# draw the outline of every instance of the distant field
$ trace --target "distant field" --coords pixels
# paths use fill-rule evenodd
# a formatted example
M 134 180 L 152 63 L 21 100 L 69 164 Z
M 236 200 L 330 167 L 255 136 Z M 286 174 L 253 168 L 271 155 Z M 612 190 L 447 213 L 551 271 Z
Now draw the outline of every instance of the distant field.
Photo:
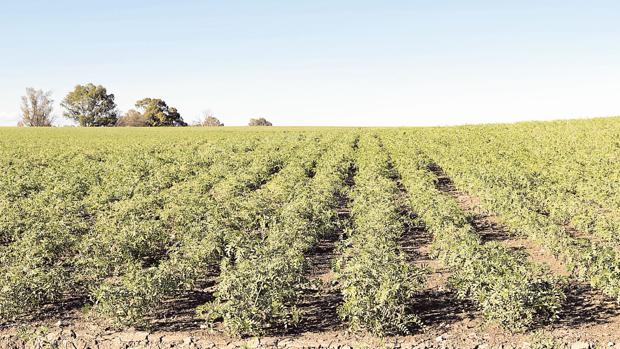
M 328 338 L 340 340 L 347 329 L 371 342 L 377 338 L 428 339 L 438 345 L 459 347 L 533 340 L 566 343 L 584 339 L 607 346 L 609 341 L 620 339 L 620 118 L 436 128 L 306 128 L 302 127 L 148 128 L 0 128 L 0 336 L 45 336 L 57 321 L 84 331 L 91 326 L 122 331 L 174 332 L 208 336 L 215 343 L 237 336 L 300 337 L 313 343 Z

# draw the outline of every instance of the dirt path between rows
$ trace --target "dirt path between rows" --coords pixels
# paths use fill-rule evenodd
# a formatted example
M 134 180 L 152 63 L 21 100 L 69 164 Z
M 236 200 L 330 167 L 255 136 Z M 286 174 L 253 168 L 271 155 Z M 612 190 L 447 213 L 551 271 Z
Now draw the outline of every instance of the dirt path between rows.
M 555 258 L 552 254 L 528 239 L 516 235 L 510 232 L 508 228 L 501 224 L 500 219 L 496 216 L 482 210 L 479 199 L 457 189 L 452 181 L 438 165 L 432 164 L 429 168 L 437 177 L 437 189 L 455 199 L 459 206 L 470 218 L 470 223 L 474 229 L 481 237 L 483 242 L 496 241 L 513 250 L 520 250 L 526 252 L 532 262 L 546 265 L 555 275 L 568 276 L 567 268 L 564 264 Z
M 620 335 L 620 306 L 615 302 L 594 289 L 588 284 L 571 277 L 565 264 L 554 257 L 550 252 L 528 239 L 511 233 L 507 227 L 502 224 L 499 217 L 491 213 L 484 211 L 478 198 L 458 190 L 447 174 L 437 164 L 433 164 L 428 168 L 438 177 L 437 188 L 442 192 L 454 198 L 462 210 L 471 217 L 471 223 L 475 230 L 482 238 L 483 242 L 497 241 L 513 250 L 525 251 L 531 261 L 547 266 L 552 273 L 568 278 L 568 286 L 566 290 L 567 299 L 556 323 L 548 326 L 547 330 L 552 330 L 566 336 L 570 336 L 577 331 L 588 331 L 583 337 L 604 338 L 610 338 Z
M 304 298 L 299 306 L 302 313 L 301 324 L 291 332 L 299 334 L 304 333 L 314 333 L 343 330 L 345 327 L 338 315 L 338 307 L 342 304 L 343 299 L 333 271 L 333 264 L 338 254 L 337 244 L 344 239 L 345 230 L 350 223 L 351 211 L 350 206 L 351 202 L 348 193 L 354 185 L 354 179 L 356 172 L 355 166 L 351 164 L 345 180 L 345 191 L 339 194 L 338 200 L 336 228 L 326 236 L 322 237 L 311 251 L 306 256 L 310 271 L 309 280 L 316 282 L 316 288 L 305 290 Z
M 425 330 L 434 329 L 445 330 L 449 329 L 450 325 L 465 320 L 479 323 L 483 320 L 476 311 L 472 303 L 465 300 L 459 300 L 455 292 L 448 287 L 448 280 L 451 272 L 439 261 L 431 256 L 431 246 L 433 239 L 432 234 L 422 226 L 417 224 L 417 216 L 412 212 L 409 202 L 410 198 L 399 174 L 390 161 L 389 169 L 392 173 L 392 178 L 395 182 L 399 190 L 399 200 L 406 223 L 406 228 L 399 242 L 401 249 L 406 255 L 408 262 L 418 267 L 427 268 L 429 272 L 424 289 L 416 296 L 412 307 L 417 315 L 422 321 Z

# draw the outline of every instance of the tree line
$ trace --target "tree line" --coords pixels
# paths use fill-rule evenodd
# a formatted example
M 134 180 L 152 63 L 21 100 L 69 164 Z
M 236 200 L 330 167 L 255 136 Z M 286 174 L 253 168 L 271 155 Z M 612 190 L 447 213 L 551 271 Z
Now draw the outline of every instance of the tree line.
M 79 125 L 85 127 L 110 127 L 114 126 L 133 127 L 159 127 L 166 126 L 175 127 L 188 126 L 176 108 L 168 105 L 164 100 L 157 98 L 144 98 L 137 101 L 134 108 L 123 114 L 117 108 L 114 94 L 109 94 L 104 86 L 89 83 L 84 85 L 78 85 L 61 100 L 61 106 L 64 110 L 62 116 L 74 121 Z M 51 97 L 51 91 L 45 91 L 32 88 L 26 88 L 26 95 L 22 96 L 21 111 L 21 119 L 17 126 L 36 127 L 51 127 L 54 121 L 53 110 L 53 101 Z M 218 127 L 225 125 L 210 112 L 205 112 L 201 121 L 194 126 Z M 248 126 L 272 126 L 271 122 L 262 117 L 250 119 Z

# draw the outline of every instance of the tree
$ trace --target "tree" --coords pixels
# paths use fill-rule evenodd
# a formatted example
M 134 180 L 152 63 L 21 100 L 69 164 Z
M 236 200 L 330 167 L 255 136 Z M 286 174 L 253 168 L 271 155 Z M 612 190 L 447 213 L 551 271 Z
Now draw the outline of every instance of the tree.
M 213 116 L 212 112 L 206 110 L 203 114 L 203 120 L 201 124 L 202 126 L 209 127 L 215 127 L 224 126 L 224 124 L 217 118 Z
M 147 126 L 147 121 L 145 117 L 141 113 L 134 109 L 130 109 L 130 110 L 126 112 L 123 116 L 119 117 L 117 122 L 117 126 L 132 127 L 143 127 Z
M 91 83 L 84 85 L 77 85 L 72 92 L 69 92 L 61 104 L 66 110 L 64 116 L 78 122 L 80 126 L 113 126 L 117 123 L 118 113 L 113 94 L 108 94 L 106 88 L 100 85 L 96 86 Z
M 51 98 L 51 91 L 45 92 L 41 90 L 36 90 L 33 88 L 26 88 L 26 96 L 22 96 L 22 102 L 21 109 L 22 115 L 21 126 L 39 127 L 48 127 L 52 126 L 53 118 L 51 114 L 53 109 L 53 101 Z
M 135 105 L 139 110 L 142 110 L 142 114 L 146 120 L 147 126 L 187 126 L 177 109 L 173 107 L 169 107 L 164 101 L 160 99 L 144 98 L 144 99 L 137 101 Z
M 272 123 L 265 119 L 266 118 L 260 117 L 262 118 L 254 118 L 250 119 L 249 126 L 272 126 Z

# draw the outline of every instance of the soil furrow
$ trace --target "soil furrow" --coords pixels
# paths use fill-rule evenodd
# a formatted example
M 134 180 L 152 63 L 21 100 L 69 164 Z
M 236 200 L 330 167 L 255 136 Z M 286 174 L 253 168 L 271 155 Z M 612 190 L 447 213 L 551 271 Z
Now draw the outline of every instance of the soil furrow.
M 338 308 L 342 303 L 343 299 L 336 281 L 332 265 L 338 253 L 337 244 L 344 239 L 345 230 L 350 223 L 350 200 L 347 193 L 354 185 L 354 178 L 356 171 L 355 166 L 351 163 L 345 182 L 347 190 L 339 195 L 338 200 L 336 229 L 320 239 L 311 251 L 309 251 L 306 257 L 309 269 L 309 279 L 315 282 L 315 288 L 305 290 L 304 300 L 299 305 L 302 313 L 301 322 L 293 332 L 321 332 L 339 330 L 344 326 L 338 315 Z
M 475 230 L 481 237 L 483 242 L 496 241 L 514 250 L 525 251 L 532 262 L 548 266 L 551 272 L 568 278 L 568 284 L 565 290 L 567 299 L 560 313 L 558 322 L 550 326 L 560 329 L 586 327 L 601 325 L 605 332 L 612 329 L 620 332 L 620 306 L 595 290 L 588 284 L 572 278 L 568 271 L 568 267 L 556 258 L 548 251 L 526 238 L 518 236 L 510 232 L 508 228 L 501 223 L 499 217 L 482 209 L 480 199 L 457 189 L 447 174 L 436 163 L 428 167 L 438 178 L 437 189 L 454 198 L 458 203 L 460 208 L 471 217 L 471 223 Z M 582 233 L 581 237 L 585 238 Z
M 403 216 L 406 218 L 406 228 L 399 242 L 401 249 L 406 255 L 408 261 L 416 266 L 428 268 L 429 272 L 424 289 L 416 296 L 412 307 L 423 323 L 427 330 L 442 330 L 439 328 L 466 319 L 471 320 L 476 318 L 475 309 L 472 303 L 466 300 L 460 300 L 452 289 L 447 286 L 450 272 L 441 262 L 431 256 L 431 245 L 433 241 L 432 234 L 417 222 L 417 217 L 411 210 L 409 206 L 409 196 L 402 182 L 400 175 L 390 161 L 389 169 L 392 173 L 392 177 L 398 187 Z
M 526 252 L 529 257 L 533 262 L 545 265 L 556 275 L 568 276 L 567 268 L 562 262 L 558 260 L 548 251 L 527 239 L 513 234 L 506 226 L 502 225 L 498 217 L 491 213 L 482 211 L 479 198 L 473 196 L 458 190 L 452 181 L 438 165 L 433 164 L 428 167 L 437 177 L 437 189 L 450 196 L 456 200 L 459 206 L 470 218 L 470 223 L 474 229 L 480 236 L 483 242 L 497 241 L 509 248 L 513 250 L 520 250 Z

